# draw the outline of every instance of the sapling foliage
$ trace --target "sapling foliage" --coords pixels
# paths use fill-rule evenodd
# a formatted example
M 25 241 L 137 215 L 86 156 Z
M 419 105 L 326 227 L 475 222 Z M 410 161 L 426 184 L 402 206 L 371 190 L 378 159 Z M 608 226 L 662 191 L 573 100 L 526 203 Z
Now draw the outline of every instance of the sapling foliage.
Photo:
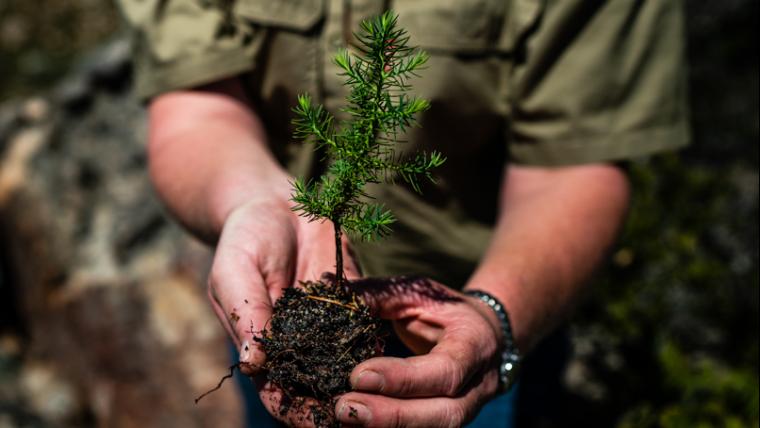
M 336 124 L 335 118 L 320 105 L 314 103 L 308 94 L 300 95 L 294 111 L 296 115 L 294 121 L 296 137 L 315 144 L 315 149 L 324 149 L 330 165 L 319 179 L 307 182 L 296 178 L 293 184 L 293 209 L 311 220 L 330 220 L 334 225 L 336 253 L 336 278 L 339 284 L 343 282 L 342 234 L 346 232 L 367 241 L 377 239 L 390 233 L 390 226 L 395 220 L 392 214 L 380 204 L 370 201 L 363 188 L 369 183 L 391 182 L 398 176 L 419 193 L 419 176 L 432 180 L 431 170 L 445 161 L 440 152 L 422 153 L 410 157 L 398 154 L 395 148 L 400 134 L 416 123 L 415 115 L 429 108 L 428 101 L 407 94 L 411 88 L 408 82 L 424 65 L 429 57 L 426 53 L 408 46 L 409 37 L 406 31 L 397 27 L 397 14 L 386 12 L 378 17 L 362 22 L 359 33 L 354 34 L 360 44 L 356 55 L 342 49 L 334 59 L 350 89 L 345 109 L 348 119 Z

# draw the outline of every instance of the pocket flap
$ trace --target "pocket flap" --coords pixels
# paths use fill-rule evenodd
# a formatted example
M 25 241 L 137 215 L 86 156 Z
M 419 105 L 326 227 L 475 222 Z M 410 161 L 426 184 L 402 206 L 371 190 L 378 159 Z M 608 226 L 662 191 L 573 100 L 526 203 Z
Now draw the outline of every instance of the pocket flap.
M 324 0 L 240 0 L 235 2 L 234 10 L 236 14 L 244 18 L 263 25 L 303 31 L 309 30 L 320 21 L 324 14 Z
M 411 37 L 409 45 L 417 45 L 425 49 L 448 51 L 463 53 L 481 53 L 495 49 L 500 34 L 506 7 L 506 2 L 499 0 L 436 0 L 432 1 L 395 1 L 394 8 L 399 15 L 399 25 L 408 30 Z

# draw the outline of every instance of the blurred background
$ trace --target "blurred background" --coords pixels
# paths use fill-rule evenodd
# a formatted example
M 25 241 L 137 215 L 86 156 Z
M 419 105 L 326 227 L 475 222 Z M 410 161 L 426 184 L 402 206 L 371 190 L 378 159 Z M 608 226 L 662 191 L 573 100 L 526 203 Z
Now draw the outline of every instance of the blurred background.
M 95 0 L 0 0 L 0 427 L 169 426 L 240 426 L 242 408 L 234 388 L 228 386 L 195 406 L 193 398 L 213 386 L 227 371 L 224 336 L 207 306 L 202 287 L 209 253 L 167 220 L 146 179 L 143 146 L 145 125 L 143 109 L 130 93 L 129 47 L 113 4 Z M 534 383 L 554 383 L 556 395 L 525 405 L 521 417 L 522 426 L 719 427 L 758 427 L 758 278 L 758 111 L 757 0 L 706 2 L 691 0 L 687 2 L 693 144 L 688 149 L 633 164 L 629 172 L 635 188 L 631 212 L 619 243 L 557 345 L 569 358 L 552 376 Z

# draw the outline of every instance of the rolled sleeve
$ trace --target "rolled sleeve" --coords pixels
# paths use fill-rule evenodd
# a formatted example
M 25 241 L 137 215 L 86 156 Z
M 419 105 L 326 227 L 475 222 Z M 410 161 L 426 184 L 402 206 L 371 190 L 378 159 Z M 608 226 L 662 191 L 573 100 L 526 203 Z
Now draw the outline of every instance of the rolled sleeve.
M 234 14 L 227 13 L 220 7 L 199 1 L 185 0 L 164 1 L 160 0 L 119 0 L 121 10 L 131 28 L 135 44 L 135 67 L 136 91 L 141 98 L 146 99 L 161 93 L 177 89 L 193 87 L 241 73 L 252 68 L 263 37 L 261 30 L 243 21 Z

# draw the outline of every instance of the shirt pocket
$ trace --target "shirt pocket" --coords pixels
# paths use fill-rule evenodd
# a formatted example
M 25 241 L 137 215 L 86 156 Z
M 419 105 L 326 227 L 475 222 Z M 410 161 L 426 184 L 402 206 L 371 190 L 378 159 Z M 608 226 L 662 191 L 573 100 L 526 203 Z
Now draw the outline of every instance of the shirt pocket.
M 410 33 L 410 46 L 418 46 L 432 53 L 481 54 L 501 51 L 499 43 L 507 10 L 507 2 L 500 0 L 395 0 L 392 5 L 399 16 L 399 25 Z
M 430 109 L 416 116 L 421 127 L 410 128 L 405 136 L 411 144 L 404 146 L 403 152 L 439 150 L 449 159 L 439 173 L 445 176 L 449 172 L 459 175 L 476 174 L 472 167 L 482 160 L 499 161 L 493 143 L 502 140 L 503 121 L 506 113 L 501 91 L 507 56 L 501 43 L 504 24 L 507 20 L 510 2 L 502 0 L 393 0 L 390 5 L 398 15 L 399 27 L 408 31 L 410 47 L 418 47 L 431 55 L 427 63 L 419 72 L 419 77 L 408 81 L 413 87 L 411 95 L 426 99 L 431 103 Z
M 324 0 L 241 0 L 234 3 L 234 14 L 242 18 L 263 26 L 280 28 L 285 30 L 308 31 L 324 18 Z

